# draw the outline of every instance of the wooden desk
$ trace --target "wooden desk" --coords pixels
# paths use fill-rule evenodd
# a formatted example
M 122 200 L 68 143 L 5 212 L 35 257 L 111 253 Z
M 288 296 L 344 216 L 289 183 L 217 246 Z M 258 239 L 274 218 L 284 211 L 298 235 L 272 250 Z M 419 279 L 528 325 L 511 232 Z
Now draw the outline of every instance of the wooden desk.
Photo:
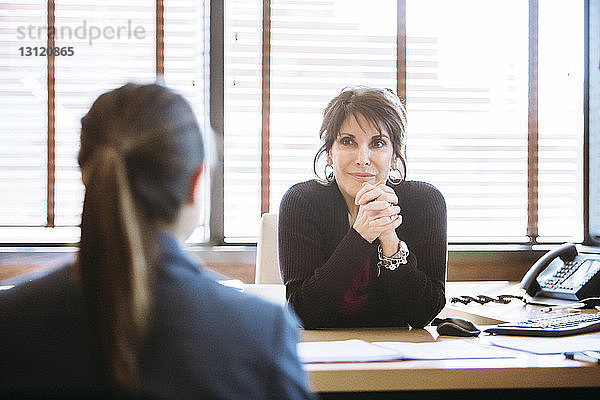
M 447 360 L 425 361 L 421 360 L 354 363 L 322 363 L 305 365 L 311 387 L 315 392 L 357 392 L 503 389 L 574 388 L 600 388 L 600 367 L 593 364 L 565 359 L 562 355 L 541 355 L 518 353 L 516 358 L 498 359 Z M 301 330 L 300 341 L 322 341 L 356 339 L 368 341 L 398 341 L 421 342 L 457 340 L 450 337 L 439 337 L 434 326 L 423 329 L 410 330 L 400 328 Z M 469 305 L 465 306 L 448 304 L 440 316 L 456 316 L 468 319 L 480 325 L 482 329 L 489 325 L 518 317 L 539 315 L 539 307 L 522 305 L 518 301 L 502 307 Z M 448 297 L 464 294 L 486 294 L 490 295 L 507 294 L 515 289 L 514 282 L 451 282 L 447 284 Z M 283 285 L 246 285 L 245 291 L 285 305 Z M 600 336 L 600 332 L 586 334 Z M 483 338 L 471 338 L 477 342 Z
M 600 387 L 600 367 L 590 363 L 568 360 L 561 355 L 547 355 L 541 356 L 525 353 L 518 353 L 516 358 L 498 359 L 448 360 L 424 361 L 425 360 L 358 363 L 325 363 L 305 365 L 312 389 L 318 392 L 398 391 L 421 390 L 511 389 Z M 356 338 L 368 341 L 399 341 L 420 342 L 457 340 L 449 337 L 438 337 L 434 327 L 416 330 L 383 328 L 379 329 L 309 330 L 301 331 L 301 341 L 316 341 L 343 340 Z M 590 334 L 600 336 L 599 332 Z

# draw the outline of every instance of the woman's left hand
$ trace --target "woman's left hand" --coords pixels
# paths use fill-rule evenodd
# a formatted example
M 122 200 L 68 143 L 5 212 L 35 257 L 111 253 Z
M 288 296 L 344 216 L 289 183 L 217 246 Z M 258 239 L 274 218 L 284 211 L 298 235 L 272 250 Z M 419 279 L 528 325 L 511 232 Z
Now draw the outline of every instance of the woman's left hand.
M 361 189 L 357 193 L 355 197 L 355 204 L 360 206 L 371 202 L 375 200 L 386 201 L 392 205 L 397 205 L 398 199 L 393 189 L 389 187 L 382 181 L 375 185 L 368 183 L 364 183 Z
M 384 181 L 377 184 L 373 185 L 366 182 L 363 186 L 357 193 L 355 199 L 355 203 L 360 206 L 363 206 L 372 202 L 375 201 L 381 202 L 382 201 L 389 203 L 390 208 L 398 203 L 398 199 L 393 189 L 385 185 Z M 397 236 L 395 229 L 402 223 L 402 216 L 398 214 L 399 222 L 394 223 L 388 230 L 384 231 L 378 236 L 382 247 L 382 252 L 387 256 L 391 256 L 397 252 L 399 239 Z

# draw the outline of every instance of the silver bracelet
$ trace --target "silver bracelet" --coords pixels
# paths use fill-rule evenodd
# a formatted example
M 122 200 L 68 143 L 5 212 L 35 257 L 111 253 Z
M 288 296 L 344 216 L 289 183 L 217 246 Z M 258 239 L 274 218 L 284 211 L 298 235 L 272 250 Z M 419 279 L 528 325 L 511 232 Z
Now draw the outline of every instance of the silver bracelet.
M 379 261 L 377 265 L 378 270 L 377 275 L 379 277 L 382 267 L 392 271 L 396 270 L 400 266 L 408 263 L 407 257 L 409 256 L 409 250 L 405 242 L 399 240 L 398 250 L 395 254 L 390 257 L 386 257 L 383 253 L 381 245 L 378 246 L 378 255 Z

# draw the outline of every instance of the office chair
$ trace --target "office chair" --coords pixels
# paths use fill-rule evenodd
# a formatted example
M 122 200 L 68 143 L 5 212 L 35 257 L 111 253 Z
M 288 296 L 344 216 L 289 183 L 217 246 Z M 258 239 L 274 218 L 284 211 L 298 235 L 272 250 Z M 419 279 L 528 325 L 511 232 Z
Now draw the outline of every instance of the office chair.
M 266 213 L 262 215 L 258 241 L 257 244 L 255 278 L 255 284 L 283 284 L 279 267 L 278 254 L 278 239 L 277 235 L 278 229 L 278 215 L 275 213 Z

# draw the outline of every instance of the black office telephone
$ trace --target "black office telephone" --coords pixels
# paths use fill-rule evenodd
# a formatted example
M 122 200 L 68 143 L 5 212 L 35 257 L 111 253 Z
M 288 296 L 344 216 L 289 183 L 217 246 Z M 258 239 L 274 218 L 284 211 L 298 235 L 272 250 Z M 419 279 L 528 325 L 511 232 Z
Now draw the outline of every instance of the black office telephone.
M 535 296 L 574 300 L 581 300 L 587 298 L 600 296 L 600 253 L 579 253 L 575 244 L 569 243 L 549 252 L 540 258 L 530 269 L 521 280 L 520 287 L 526 291 L 530 296 Z

